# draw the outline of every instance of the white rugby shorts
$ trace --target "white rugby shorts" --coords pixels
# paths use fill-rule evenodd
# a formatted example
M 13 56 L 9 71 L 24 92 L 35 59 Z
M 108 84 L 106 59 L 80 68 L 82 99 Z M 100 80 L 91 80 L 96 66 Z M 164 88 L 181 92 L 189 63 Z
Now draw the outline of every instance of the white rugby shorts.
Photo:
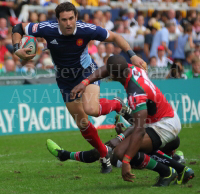
M 175 139 L 181 130 L 181 123 L 179 117 L 175 111 L 174 112 L 174 117 L 165 117 L 163 118 L 159 121 L 154 123 L 148 124 L 145 125 L 148 127 L 150 127 L 154 129 L 155 131 L 159 136 L 162 142 L 161 148 L 165 146 L 168 143 Z

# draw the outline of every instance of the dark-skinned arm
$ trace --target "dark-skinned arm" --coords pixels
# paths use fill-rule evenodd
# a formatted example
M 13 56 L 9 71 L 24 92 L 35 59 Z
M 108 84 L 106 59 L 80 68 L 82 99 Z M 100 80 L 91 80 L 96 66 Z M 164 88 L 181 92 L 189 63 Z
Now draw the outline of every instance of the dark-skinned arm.
M 134 131 L 135 122 L 136 118 L 135 120 L 136 114 L 135 116 L 136 112 L 133 116 L 133 118 L 129 120 L 129 122 L 132 126 L 126 128 L 122 133 L 125 137 L 126 138 L 131 135 Z M 122 140 L 119 140 L 121 139 L 117 137 L 110 140 L 111 141 L 106 142 L 106 146 L 107 145 L 113 148 L 113 149 L 118 145 L 120 144 Z M 147 110 L 142 110 L 140 111 L 139 111 L 137 115 L 139 116 L 140 112 L 142 114 L 144 113 L 142 112 Z M 123 126 L 119 126 L 117 127 L 121 127 Z
M 133 133 L 134 130 L 132 128 L 134 127 L 133 126 L 126 128 L 126 129 L 123 133 L 126 138 Z
M 122 140 L 119 139 L 121 138 L 116 137 L 107 142 L 105 144 L 109 146 L 113 149 L 120 144 Z M 134 126 L 131 126 L 127 128 L 123 131 L 124 132 L 119 135 L 123 134 L 125 137 L 126 138 L 134 132 Z
M 92 83 L 101 79 L 105 78 L 109 76 L 109 72 L 107 70 L 106 66 L 106 65 L 99 68 L 86 79 L 88 79 L 90 83 Z
M 135 126 L 131 126 L 130 128 L 132 129 L 132 133 L 131 130 L 128 132 L 131 132 L 130 136 L 131 136 L 129 143 L 129 146 L 128 146 L 125 154 L 129 155 L 132 159 L 138 151 L 142 142 L 145 133 L 145 129 L 144 126 L 146 122 L 147 114 L 147 110 L 142 110 L 135 113 L 134 112 L 134 116 Z
M 131 126 L 133 132 L 132 133 L 130 136 L 129 143 L 124 154 L 124 156 L 122 162 L 122 176 L 125 181 L 127 181 L 134 182 L 130 179 L 134 178 L 133 174 L 131 174 L 131 170 L 130 161 L 136 154 L 140 148 L 143 138 L 145 134 L 144 124 L 146 123 L 147 114 L 147 110 L 142 110 L 138 112 L 137 112 L 134 114 L 135 126 Z
M 78 93 L 79 98 L 82 95 L 86 88 L 86 86 L 90 83 L 92 83 L 99 80 L 103 78 L 105 78 L 109 76 L 109 74 L 106 68 L 106 66 L 102 66 L 102 67 L 98 69 L 87 78 L 87 83 L 88 81 L 87 85 L 83 83 L 83 82 L 80 83 L 71 90 L 70 97 L 71 99 L 75 99 L 75 98 Z M 85 81 L 84 79 L 83 81 Z

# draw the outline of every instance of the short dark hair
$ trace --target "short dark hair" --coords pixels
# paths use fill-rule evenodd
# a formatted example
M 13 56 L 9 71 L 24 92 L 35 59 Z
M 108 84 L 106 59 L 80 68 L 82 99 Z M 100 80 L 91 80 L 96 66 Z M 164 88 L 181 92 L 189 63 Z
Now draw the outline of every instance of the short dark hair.
M 107 70 L 109 73 L 110 74 L 114 74 L 112 75 L 118 76 L 122 75 L 124 70 L 127 68 L 128 68 L 128 63 L 127 63 L 125 58 L 123 56 L 119 55 L 112 55 L 114 56 L 110 56 L 107 61 Z
M 57 6 L 55 10 L 56 14 L 56 16 L 59 20 L 60 13 L 66 11 L 66 12 L 73 11 L 75 15 L 76 16 L 78 12 L 77 11 L 77 10 L 73 4 L 69 2 L 66 2 L 62 3 Z

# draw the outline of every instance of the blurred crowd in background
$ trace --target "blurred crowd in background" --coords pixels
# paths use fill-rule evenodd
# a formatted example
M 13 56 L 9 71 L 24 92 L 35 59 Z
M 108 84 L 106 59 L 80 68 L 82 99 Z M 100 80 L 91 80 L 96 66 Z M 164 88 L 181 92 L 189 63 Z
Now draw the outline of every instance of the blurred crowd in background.
M 178 1 L 168 0 L 164 1 L 160 0 L 122 0 L 118 1 L 100 0 L 70 0 L 76 6 L 79 12 L 78 18 L 87 23 L 92 23 L 120 34 L 128 41 L 135 53 L 146 61 L 150 69 L 164 69 L 164 78 L 182 78 L 187 79 L 200 77 L 200 12 L 198 8 L 198 0 L 176 0 Z M 48 50 L 43 51 L 47 46 L 44 38 L 38 38 L 38 45 L 37 54 L 34 60 L 26 62 L 21 60 L 13 53 L 12 40 L 11 41 L 12 26 L 21 22 L 32 22 L 36 23 L 48 20 L 56 20 L 54 9 L 59 2 L 59 0 L 6 0 L 0 2 L 0 77 L 6 73 L 13 72 L 19 73 L 24 72 L 30 72 L 34 73 L 35 69 L 51 71 L 54 67 Z M 111 43 L 105 43 L 97 41 L 90 41 L 88 48 L 89 53 L 99 67 L 105 65 L 108 57 L 114 54 L 121 54 L 129 61 L 128 57 L 118 46 Z M 182 9 L 155 9 L 137 9 L 137 6 L 144 6 L 148 2 L 161 4 L 164 3 L 169 4 L 173 7 L 177 2 L 179 6 L 183 4 L 187 6 Z M 123 4 L 128 6 L 124 7 Z

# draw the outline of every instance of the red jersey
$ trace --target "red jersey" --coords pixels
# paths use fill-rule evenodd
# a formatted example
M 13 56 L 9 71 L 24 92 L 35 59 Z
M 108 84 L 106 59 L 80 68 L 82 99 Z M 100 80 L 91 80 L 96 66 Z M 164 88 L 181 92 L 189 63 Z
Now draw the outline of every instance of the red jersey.
M 148 117 L 147 118 L 146 123 L 152 123 L 156 122 L 160 120 L 164 117 L 174 117 L 174 112 L 171 106 L 159 89 L 151 82 L 146 73 L 144 70 L 129 64 L 130 72 L 129 76 L 126 80 L 125 87 L 128 97 L 128 103 L 133 112 L 137 112 L 144 109 L 147 109 L 148 113 Z

